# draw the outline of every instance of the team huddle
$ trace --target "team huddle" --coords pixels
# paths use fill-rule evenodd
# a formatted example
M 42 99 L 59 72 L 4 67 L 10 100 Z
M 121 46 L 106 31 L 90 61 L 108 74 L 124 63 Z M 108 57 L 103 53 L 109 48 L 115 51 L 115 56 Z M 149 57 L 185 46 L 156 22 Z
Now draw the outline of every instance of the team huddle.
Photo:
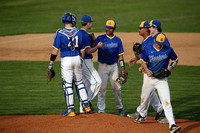
M 105 98 L 108 80 L 109 80 L 115 96 L 115 103 L 120 116 L 124 116 L 125 114 L 122 102 L 121 89 L 121 84 L 126 83 L 128 75 L 125 69 L 124 56 L 124 50 L 122 42 L 120 38 L 114 35 L 114 32 L 116 28 L 116 22 L 113 20 L 107 20 L 105 27 L 105 34 L 98 36 L 95 40 L 95 45 L 91 44 L 93 40 L 88 32 L 92 27 L 93 19 L 88 15 L 82 16 L 81 23 L 82 26 L 80 30 L 76 27 L 77 17 L 72 13 L 65 13 L 62 17 L 62 21 L 65 27 L 62 29 L 58 29 L 54 38 L 53 49 L 51 53 L 47 74 L 48 82 L 55 76 L 55 72 L 53 70 L 53 64 L 60 50 L 61 63 L 62 85 L 65 98 L 66 107 L 66 111 L 60 111 L 64 116 L 71 117 L 76 116 L 75 110 L 73 84 L 75 85 L 76 90 L 80 103 L 80 113 L 90 113 L 95 110 L 92 106 L 93 99 L 97 96 L 97 107 L 99 113 L 104 113 L 106 108 Z M 139 60 L 143 61 L 139 70 L 139 71 L 143 73 L 143 83 L 141 97 L 141 103 L 137 108 L 135 113 L 131 114 L 127 114 L 127 117 L 135 118 L 134 122 L 139 123 L 146 119 L 149 106 L 151 104 L 157 113 L 155 119 L 157 121 L 163 112 L 166 116 L 165 120 L 169 125 L 170 133 L 174 133 L 181 130 L 180 126 L 176 126 L 170 99 L 170 94 L 168 82 L 168 77 L 171 73 L 171 71 L 176 65 L 178 63 L 178 59 L 166 36 L 161 29 L 161 23 L 157 20 L 152 20 L 151 22 L 143 21 L 139 26 L 139 35 L 143 37 L 143 40 L 141 44 L 135 44 L 133 48 L 135 55 L 136 56 L 129 61 L 129 65 L 134 65 Z M 98 59 L 99 65 L 97 70 L 94 68 L 92 59 L 93 57 L 92 53 L 96 52 L 98 50 Z M 156 88 L 159 96 L 159 99 L 155 90 Z M 119 73 L 118 63 L 121 69 Z

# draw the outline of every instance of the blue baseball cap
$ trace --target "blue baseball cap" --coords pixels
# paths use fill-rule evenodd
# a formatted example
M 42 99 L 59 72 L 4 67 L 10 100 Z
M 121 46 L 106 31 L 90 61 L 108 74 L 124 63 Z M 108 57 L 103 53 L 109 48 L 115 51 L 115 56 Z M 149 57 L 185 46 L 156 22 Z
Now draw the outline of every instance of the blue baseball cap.
M 116 28 L 116 22 L 113 20 L 107 20 L 105 27 L 110 28 L 114 28 L 112 29 Z
M 138 27 L 136 28 L 149 28 L 149 22 L 147 21 L 142 21 Z
M 159 45 L 166 45 L 166 37 L 163 33 L 159 32 L 161 33 L 157 33 L 154 38 L 154 42 Z
M 81 22 L 94 22 L 91 17 L 92 16 L 87 15 L 83 15 L 85 16 L 82 16 Z
M 149 24 L 150 27 L 154 27 L 152 26 L 157 27 L 161 27 L 161 25 L 160 21 L 156 20 L 151 20 Z

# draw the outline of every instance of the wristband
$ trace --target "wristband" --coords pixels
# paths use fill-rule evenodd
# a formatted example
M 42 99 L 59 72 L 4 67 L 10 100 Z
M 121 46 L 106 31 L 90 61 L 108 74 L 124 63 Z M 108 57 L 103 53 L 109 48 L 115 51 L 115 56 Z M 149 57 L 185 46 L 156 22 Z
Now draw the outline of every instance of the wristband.
M 51 54 L 50 60 L 52 61 L 56 61 L 55 60 L 57 56 L 58 55 Z
M 120 67 L 124 67 L 125 66 L 124 61 L 125 60 L 120 60 L 119 63 L 120 63 Z
M 169 65 L 172 66 L 174 68 L 176 66 L 177 62 L 173 62 Z

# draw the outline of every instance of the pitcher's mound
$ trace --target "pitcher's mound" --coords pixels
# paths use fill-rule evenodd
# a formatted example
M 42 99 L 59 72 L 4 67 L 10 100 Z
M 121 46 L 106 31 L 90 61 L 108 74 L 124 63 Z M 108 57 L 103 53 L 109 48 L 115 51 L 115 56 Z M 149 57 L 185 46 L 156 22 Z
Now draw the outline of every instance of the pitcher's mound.
M 103 113 L 93 113 L 91 114 L 79 114 L 78 113 L 76 117 L 68 118 L 61 115 L 35 115 L 13 116 L 0 116 L 0 132 L 3 133 L 28 133 L 26 132 L 33 133 L 70 133 L 169 133 L 168 124 L 162 124 L 158 123 L 153 117 L 148 117 L 143 123 L 139 124 L 134 123 L 134 119 L 111 114 Z M 180 119 L 176 119 L 176 124 L 182 127 L 181 133 L 196 133 L 200 131 L 200 121 L 195 121 Z

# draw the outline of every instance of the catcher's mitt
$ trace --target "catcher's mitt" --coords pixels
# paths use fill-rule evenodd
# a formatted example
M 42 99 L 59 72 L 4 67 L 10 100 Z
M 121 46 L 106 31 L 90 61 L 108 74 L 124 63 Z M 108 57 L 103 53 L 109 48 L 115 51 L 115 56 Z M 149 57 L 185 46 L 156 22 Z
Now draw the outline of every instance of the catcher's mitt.
M 121 72 L 119 75 L 119 77 L 115 80 L 121 84 L 125 84 L 127 81 L 128 76 L 128 72 L 124 71 L 125 72 Z
M 55 75 L 55 71 L 54 71 L 53 67 L 48 67 L 47 72 L 47 79 L 49 83 Z
M 96 40 L 94 33 L 90 33 L 92 34 L 89 34 L 91 41 L 91 48 L 95 47 L 96 46 L 95 43 L 95 38 Z
M 135 43 L 133 46 L 133 50 L 135 53 L 135 55 L 138 59 L 138 54 L 139 56 L 142 52 L 142 47 L 140 43 Z
M 167 77 L 171 75 L 171 72 L 167 69 L 162 68 L 162 70 L 161 71 L 154 74 L 152 75 L 156 78 L 161 79 L 165 77 Z

